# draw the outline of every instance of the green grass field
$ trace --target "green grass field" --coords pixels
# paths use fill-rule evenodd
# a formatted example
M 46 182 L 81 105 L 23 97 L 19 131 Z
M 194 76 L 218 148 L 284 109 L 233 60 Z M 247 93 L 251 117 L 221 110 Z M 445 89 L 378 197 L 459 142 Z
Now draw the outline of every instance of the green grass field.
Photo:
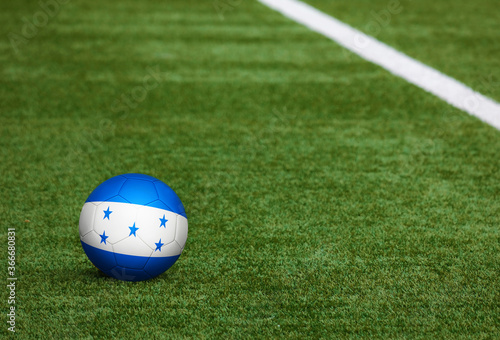
M 125 339 L 166 338 L 436 338 L 491 339 L 500 337 L 500 180 L 500 132 L 455 108 L 256 2 L 235 2 L 223 13 L 217 12 L 212 1 L 119 1 L 107 2 L 70 0 L 30 38 L 11 43 L 12 33 L 21 36 L 25 17 L 29 20 L 42 9 L 36 0 L 0 3 L 0 121 L 1 189 L 0 220 L 4 260 L 7 256 L 7 228 L 16 228 L 16 335 L 23 339 L 121 338 Z M 169 184 L 181 198 L 188 214 L 189 234 L 185 250 L 175 265 L 159 278 L 137 284 L 104 277 L 87 259 L 79 241 L 78 224 L 80 210 L 88 195 L 101 181 L 128 171 L 149 174 Z M 476 7 L 464 0 L 438 1 L 401 2 L 405 9 L 380 30 L 377 38 L 496 99 L 500 100 L 500 22 L 497 2 L 481 0 Z M 313 1 L 309 3 L 363 31 L 373 12 L 385 9 L 387 1 Z M 2 334 L 7 337 L 8 288 L 2 288 Z M 152 72 L 154 81 L 144 84 L 144 77 Z M 7 284 L 7 260 L 2 269 Z

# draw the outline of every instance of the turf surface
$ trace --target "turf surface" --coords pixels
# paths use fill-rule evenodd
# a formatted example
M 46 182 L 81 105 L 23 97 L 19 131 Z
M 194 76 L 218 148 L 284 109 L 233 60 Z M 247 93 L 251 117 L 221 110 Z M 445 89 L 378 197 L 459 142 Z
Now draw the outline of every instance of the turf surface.
M 499 336 L 499 257 L 500 187 L 499 132 L 381 69 L 343 51 L 340 47 L 254 2 L 243 2 L 225 11 L 222 21 L 212 2 L 174 1 L 164 3 L 125 1 L 109 3 L 94 1 L 70 1 L 15 54 L 8 38 L 0 42 L 0 139 L 2 203 L 0 209 L 3 241 L 9 226 L 17 230 L 17 333 L 23 338 L 267 338 L 283 336 L 294 338 L 368 337 L 373 338 L 494 338 Z M 125 283 L 101 275 L 85 257 L 78 236 L 79 211 L 89 193 L 103 180 L 124 172 L 142 172 L 162 179 L 176 191 L 186 207 L 190 229 L 186 247 L 178 262 L 165 274 L 149 282 Z M 24 17 L 30 18 L 40 9 L 37 2 L 1 3 L 2 35 L 21 32 Z M 448 57 L 458 64 L 474 57 L 467 44 Z M 429 34 L 429 60 L 440 60 L 439 44 Z M 401 35 L 415 33 L 401 20 L 396 26 Z M 143 84 L 144 76 L 153 73 L 155 81 Z M 465 80 L 474 71 L 461 70 Z M 339 17 L 352 15 L 345 7 Z M 491 67 L 492 74 L 499 76 L 499 68 Z M 478 30 L 477 39 L 487 39 Z
M 369 34 L 416 59 L 449 75 L 478 91 L 500 101 L 500 46 L 498 42 L 500 15 L 497 2 L 493 0 L 478 0 L 473 2 L 446 0 L 435 1 L 391 0 L 362 0 L 342 1 L 308 0 L 309 4 Z

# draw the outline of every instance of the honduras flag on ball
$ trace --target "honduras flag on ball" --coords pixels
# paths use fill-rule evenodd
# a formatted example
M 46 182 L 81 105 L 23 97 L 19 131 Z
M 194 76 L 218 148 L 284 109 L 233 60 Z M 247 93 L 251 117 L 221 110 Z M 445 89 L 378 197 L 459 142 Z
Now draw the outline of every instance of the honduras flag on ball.
M 179 198 L 171 188 L 161 181 L 153 177 L 141 174 L 124 174 L 109 179 L 98 186 L 90 195 L 83 206 L 80 217 L 79 228 L 81 243 L 86 254 L 90 260 L 96 267 L 109 276 L 122 280 L 131 281 L 142 281 L 158 276 L 172 266 L 179 257 L 184 247 L 187 238 L 188 228 L 187 218 L 184 207 Z

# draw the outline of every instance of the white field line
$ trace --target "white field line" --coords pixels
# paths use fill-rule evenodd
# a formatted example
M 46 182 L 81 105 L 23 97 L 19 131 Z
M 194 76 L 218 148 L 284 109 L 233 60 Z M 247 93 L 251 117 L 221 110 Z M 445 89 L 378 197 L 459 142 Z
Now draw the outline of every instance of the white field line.
M 477 92 L 460 82 L 410 57 L 332 17 L 306 4 L 296 0 L 258 0 L 263 4 L 281 13 L 285 16 L 331 39 L 347 49 L 367 60 L 384 68 L 390 72 L 427 91 L 435 95 L 453 106 L 474 116 L 500 130 L 500 104 L 489 98 Z

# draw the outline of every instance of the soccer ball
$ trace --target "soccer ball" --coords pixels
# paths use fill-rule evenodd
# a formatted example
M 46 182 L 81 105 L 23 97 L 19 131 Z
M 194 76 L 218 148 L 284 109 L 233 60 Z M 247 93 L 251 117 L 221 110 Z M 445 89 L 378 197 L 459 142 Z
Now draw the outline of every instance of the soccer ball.
M 141 174 L 123 174 L 109 179 L 98 186 L 87 199 L 81 211 L 79 223 L 79 230 L 82 247 L 90 260 L 96 267 L 106 274 L 117 279 L 129 281 L 140 281 L 150 279 L 163 273 L 174 264 L 179 257 L 187 240 L 188 224 L 185 209 L 179 198 L 171 188 L 161 181 L 153 177 Z

